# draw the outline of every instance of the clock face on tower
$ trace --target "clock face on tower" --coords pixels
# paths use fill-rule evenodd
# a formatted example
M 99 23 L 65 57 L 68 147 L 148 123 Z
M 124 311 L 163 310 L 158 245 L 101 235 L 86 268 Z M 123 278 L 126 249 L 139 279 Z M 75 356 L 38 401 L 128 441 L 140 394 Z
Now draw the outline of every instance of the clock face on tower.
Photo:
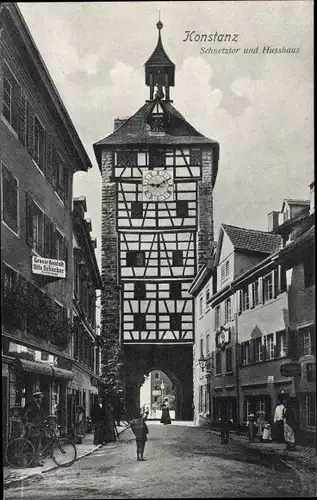
M 158 171 L 151 170 L 143 172 L 143 193 L 146 200 L 153 201 L 171 201 L 173 198 L 173 181 L 172 174 L 166 170 Z

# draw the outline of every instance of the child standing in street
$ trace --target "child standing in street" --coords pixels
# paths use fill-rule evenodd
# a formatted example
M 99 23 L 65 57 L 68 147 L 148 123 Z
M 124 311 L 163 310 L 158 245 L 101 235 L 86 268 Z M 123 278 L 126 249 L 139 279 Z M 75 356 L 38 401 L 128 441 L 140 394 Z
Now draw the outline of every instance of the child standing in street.
M 140 461 L 144 461 L 144 453 L 145 443 L 147 440 L 147 435 L 149 431 L 145 421 L 147 414 L 145 417 L 141 416 L 139 418 L 131 420 L 130 423 L 131 428 L 136 438 L 137 454 L 137 460 Z

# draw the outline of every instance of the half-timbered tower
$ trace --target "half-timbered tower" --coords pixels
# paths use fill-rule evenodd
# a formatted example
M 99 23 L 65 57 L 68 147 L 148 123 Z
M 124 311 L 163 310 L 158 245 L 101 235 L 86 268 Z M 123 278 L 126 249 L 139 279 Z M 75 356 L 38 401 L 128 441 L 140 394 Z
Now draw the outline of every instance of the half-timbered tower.
M 193 300 L 188 293 L 188 287 L 199 268 L 205 264 L 213 245 L 213 218 L 212 193 L 217 173 L 219 146 L 216 141 L 206 138 L 191 126 L 172 104 L 170 90 L 175 84 L 175 66 L 164 50 L 161 38 L 162 23 L 158 21 L 158 45 L 145 65 L 145 82 L 149 89 L 149 100 L 129 119 L 115 120 L 115 132 L 93 145 L 102 176 L 102 277 L 104 286 L 102 300 L 102 335 L 105 342 L 105 374 L 112 385 L 124 383 L 128 408 L 131 412 L 137 407 L 142 376 L 154 369 L 162 370 L 170 377 L 177 391 L 178 398 L 177 417 L 184 419 L 192 418 L 192 375 L 194 328 Z

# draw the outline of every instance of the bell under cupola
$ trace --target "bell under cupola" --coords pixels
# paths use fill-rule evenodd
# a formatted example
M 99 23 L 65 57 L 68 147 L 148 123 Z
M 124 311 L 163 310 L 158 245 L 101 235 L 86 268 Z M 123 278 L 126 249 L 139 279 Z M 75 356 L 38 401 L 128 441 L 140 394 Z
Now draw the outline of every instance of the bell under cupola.
M 175 73 L 175 64 L 170 60 L 165 51 L 162 42 L 161 35 L 161 31 L 163 27 L 163 23 L 159 20 L 156 26 L 159 32 L 158 37 L 158 41 L 155 49 L 150 57 L 145 64 L 145 79 L 146 85 L 150 87 L 150 99 L 151 101 L 158 97 L 160 99 L 165 99 L 166 101 L 170 101 L 170 87 L 174 87 Z M 153 93 L 156 88 L 156 94 Z

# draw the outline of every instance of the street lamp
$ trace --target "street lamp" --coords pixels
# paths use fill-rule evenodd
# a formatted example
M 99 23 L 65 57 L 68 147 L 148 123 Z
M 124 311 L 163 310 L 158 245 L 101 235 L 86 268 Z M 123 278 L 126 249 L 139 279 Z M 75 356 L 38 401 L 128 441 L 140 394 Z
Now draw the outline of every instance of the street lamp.
M 204 355 L 205 354 L 201 354 L 201 356 L 198 360 L 199 365 L 202 371 L 206 373 L 207 374 L 212 375 L 212 372 L 208 370 L 207 369 L 207 360 Z

